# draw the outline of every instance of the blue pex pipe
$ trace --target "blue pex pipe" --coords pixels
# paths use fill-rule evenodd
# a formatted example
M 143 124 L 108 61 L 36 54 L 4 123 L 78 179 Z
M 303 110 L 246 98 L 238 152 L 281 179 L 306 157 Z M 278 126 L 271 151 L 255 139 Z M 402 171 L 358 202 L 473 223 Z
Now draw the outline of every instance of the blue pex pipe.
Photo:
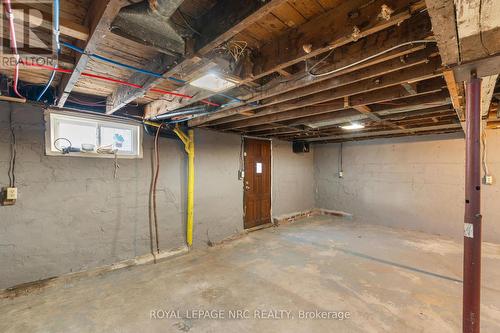
M 150 71 L 145 70 L 129 65 L 121 63 L 105 57 L 95 54 L 87 54 L 89 56 L 100 60 L 106 62 L 125 68 L 133 70 L 141 73 L 159 78 L 163 78 L 163 75 L 161 74 Z M 82 49 L 66 42 L 62 42 L 62 45 L 78 53 L 82 54 L 86 54 L 85 51 Z
M 59 0 L 54 0 L 53 7 L 53 22 L 54 26 L 53 29 L 53 33 L 55 36 L 56 46 L 57 50 L 57 56 L 60 52 L 60 43 L 59 36 L 60 22 L 59 18 L 60 12 L 60 4 Z M 40 101 L 43 96 L 47 91 L 51 85 L 55 77 L 56 71 L 54 70 L 44 88 L 37 97 L 36 101 Z M 58 68 L 57 67 L 57 61 L 54 67 Z
M 161 74 L 146 70 L 118 62 L 114 60 L 95 54 L 87 54 L 89 56 L 100 60 L 106 62 L 141 73 L 159 78 L 163 78 L 165 77 Z M 72 50 L 81 54 L 86 54 L 85 51 L 82 49 L 66 42 L 62 42 L 62 45 Z M 221 93 L 215 94 L 237 102 L 244 103 L 244 101 L 238 98 Z M 173 77 L 167 77 L 166 79 L 170 80 L 174 82 L 186 85 L 187 81 Z M 255 103 L 250 105 L 256 105 Z

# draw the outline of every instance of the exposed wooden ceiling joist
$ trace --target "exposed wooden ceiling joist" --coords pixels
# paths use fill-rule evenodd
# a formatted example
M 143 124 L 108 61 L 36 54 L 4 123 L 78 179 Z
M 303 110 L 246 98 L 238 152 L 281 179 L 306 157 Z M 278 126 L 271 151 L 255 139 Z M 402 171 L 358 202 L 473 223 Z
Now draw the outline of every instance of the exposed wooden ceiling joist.
M 389 73 L 429 62 L 429 58 L 434 52 L 432 48 L 422 50 L 406 56 L 395 58 L 379 64 L 363 69 L 326 80 L 320 80 L 316 83 L 306 86 L 299 90 L 294 90 L 262 100 L 260 105 L 251 109 L 257 117 L 265 114 L 262 109 L 271 106 L 314 94 L 333 89 L 346 85 L 372 78 L 376 79 L 381 76 Z M 214 121 L 209 125 L 218 125 L 237 120 L 245 120 L 252 116 L 240 116 L 227 117 Z
M 122 7 L 128 3 L 126 0 L 93 0 L 89 8 L 85 22 L 90 31 L 88 39 L 86 42 L 80 42 L 78 46 L 84 49 L 85 54 L 78 54 L 76 58 L 77 59 L 72 75 L 64 76 L 58 88 L 58 96 L 57 107 L 63 107 L 66 101 L 89 61 L 89 56 L 87 55 L 95 52 L 98 46 L 99 41 L 103 39 L 109 32 L 111 23 L 114 19 Z
M 349 96 L 355 95 L 372 91 L 399 85 L 408 81 L 417 82 L 442 75 L 439 71 L 439 64 L 436 59 L 432 59 L 427 63 L 420 64 L 404 70 L 400 70 L 386 74 L 374 79 L 371 78 L 338 87 L 332 90 L 326 90 L 303 97 L 298 97 L 297 99 L 288 101 L 261 109 L 256 115 L 248 118 L 256 118 L 268 115 L 292 110 L 314 105 L 319 103 L 323 103 L 341 99 L 339 102 L 344 103 L 343 98 Z M 246 119 L 231 123 L 224 127 L 235 128 L 247 126 L 254 119 Z M 401 88 L 408 93 L 404 88 L 400 87 Z
M 310 142 L 325 142 L 330 141 L 351 139 L 362 138 L 367 138 L 365 137 L 373 138 L 390 135 L 399 134 L 412 134 L 422 132 L 430 132 L 444 130 L 456 130 L 461 128 L 460 124 L 454 123 L 450 124 L 447 124 L 435 126 L 429 126 L 413 128 L 392 130 L 374 131 L 367 132 L 361 133 L 353 133 L 330 136 L 319 137 L 313 138 L 306 138 L 303 140 Z
M 386 17 L 381 17 L 381 8 L 388 3 L 382 0 L 369 1 L 363 0 L 344 1 L 334 8 L 314 18 L 302 25 L 290 30 L 265 44 L 256 54 L 252 74 L 241 79 L 241 83 L 249 82 L 268 75 L 331 50 L 361 39 L 375 33 L 400 24 L 411 17 L 412 6 L 408 6 L 408 0 L 394 0 L 390 2 L 393 14 Z M 180 107 L 191 104 L 193 100 L 187 100 L 175 106 Z M 203 92 L 205 97 L 211 95 Z M 333 25 L 337 29 L 332 29 Z
M 404 43 L 427 38 L 430 33 L 430 23 L 424 15 L 404 22 L 399 26 L 395 27 L 390 31 L 381 31 L 359 41 L 337 49 L 334 54 L 334 64 L 321 69 L 324 72 L 334 69 L 344 67 L 370 56 L 375 55 L 388 49 Z M 397 50 L 361 64 L 350 68 L 327 76 L 313 77 L 299 73 L 273 86 L 267 86 L 263 87 L 261 92 L 245 96 L 239 96 L 248 103 L 252 103 L 294 90 L 301 89 L 312 84 L 327 80 L 357 70 L 377 64 L 384 61 L 400 57 L 423 48 L 423 45 L 416 45 L 407 49 Z M 199 126 L 210 121 L 248 111 L 255 107 L 251 105 L 238 106 L 236 103 L 235 105 L 225 108 L 206 116 L 197 117 L 189 121 L 189 126 Z
M 287 0 L 272 0 L 266 3 L 265 2 L 249 0 L 240 1 L 226 0 L 219 0 L 216 5 L 206 14 L 200 20 L 202 27 L 202 37 L 195 39 L 193 50 L 189 50 L 187 58 L 183 60 L 177 59 L 179 63 L 173 67 L 174 63 L 164 59 L 164 55 L 160 54 L 155 58 L 150 60 L 150 64 L 156 64 L 155 68 L 157 72 L 163 72 L 165 78 L 177 74 L 182 73 L 185 68 L 202 61 L 202 58 L 223 42 L 228 40 L 247 27 L 261 18 L 269 12 Z M 162 79 L 139 73 L 132 75 L 129 81 L 144 87 L 141 89 L 137 89 L 123 86 L 118 88 L 108 99 L 107 108 L 107 113 L 111 114 L 128 103 L 138 98 L 143 96 L 150 87 L 158 83 Z M 162 69 L 156 68 L 163 65 Z

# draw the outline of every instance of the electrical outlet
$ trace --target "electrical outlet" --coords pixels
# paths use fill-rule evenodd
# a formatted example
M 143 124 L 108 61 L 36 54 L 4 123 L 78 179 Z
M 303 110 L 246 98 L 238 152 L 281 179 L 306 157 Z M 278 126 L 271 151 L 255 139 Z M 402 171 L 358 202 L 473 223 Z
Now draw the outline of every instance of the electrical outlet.
M 6 191 L 6 199 L 9 200 L 17 200 L 17 188 L 7 188 Z
M 492 185 L 493 183 L 493 176 L 491 175 L 485 175 L 483 179 L 483 183 L 486 185 Z
M 339 171 L 338 176 L 340 177 L 338 178 L 343 178 L 343 171 Z
M 7 206 L 14 205 L 17 199 L 17 188 L 9 187 L 7 187 L 2 189 L 1 196 L 1 203 L 3 206 Z

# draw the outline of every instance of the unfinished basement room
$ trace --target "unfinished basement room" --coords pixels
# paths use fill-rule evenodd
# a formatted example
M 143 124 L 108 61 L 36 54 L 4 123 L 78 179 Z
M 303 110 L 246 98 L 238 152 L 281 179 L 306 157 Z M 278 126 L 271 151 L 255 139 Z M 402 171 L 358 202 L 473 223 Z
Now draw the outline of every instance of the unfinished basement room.
M 3 0 L 0 81 L 0 333 L 101 333 L 332 332 L 499 333 L 500 321 L 500 0 Z

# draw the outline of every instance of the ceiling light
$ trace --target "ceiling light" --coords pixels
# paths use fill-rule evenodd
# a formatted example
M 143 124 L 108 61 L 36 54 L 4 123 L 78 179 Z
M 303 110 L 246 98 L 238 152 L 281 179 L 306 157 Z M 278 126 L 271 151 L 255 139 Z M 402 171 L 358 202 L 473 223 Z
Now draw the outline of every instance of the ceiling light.
M 236 83 L 221 77 L 214 73 L 209 73 L 191 82 L 190 81 L 190 85 L 207 90 L 214 92 L 218 92 L 223 91 L 236 86 Z
M 340 126 L 340 128 L 347 130 L 352 130 L 363 129 L 365 126 L 361 124 L 357 123 L 352 123 L 349 125 Z

